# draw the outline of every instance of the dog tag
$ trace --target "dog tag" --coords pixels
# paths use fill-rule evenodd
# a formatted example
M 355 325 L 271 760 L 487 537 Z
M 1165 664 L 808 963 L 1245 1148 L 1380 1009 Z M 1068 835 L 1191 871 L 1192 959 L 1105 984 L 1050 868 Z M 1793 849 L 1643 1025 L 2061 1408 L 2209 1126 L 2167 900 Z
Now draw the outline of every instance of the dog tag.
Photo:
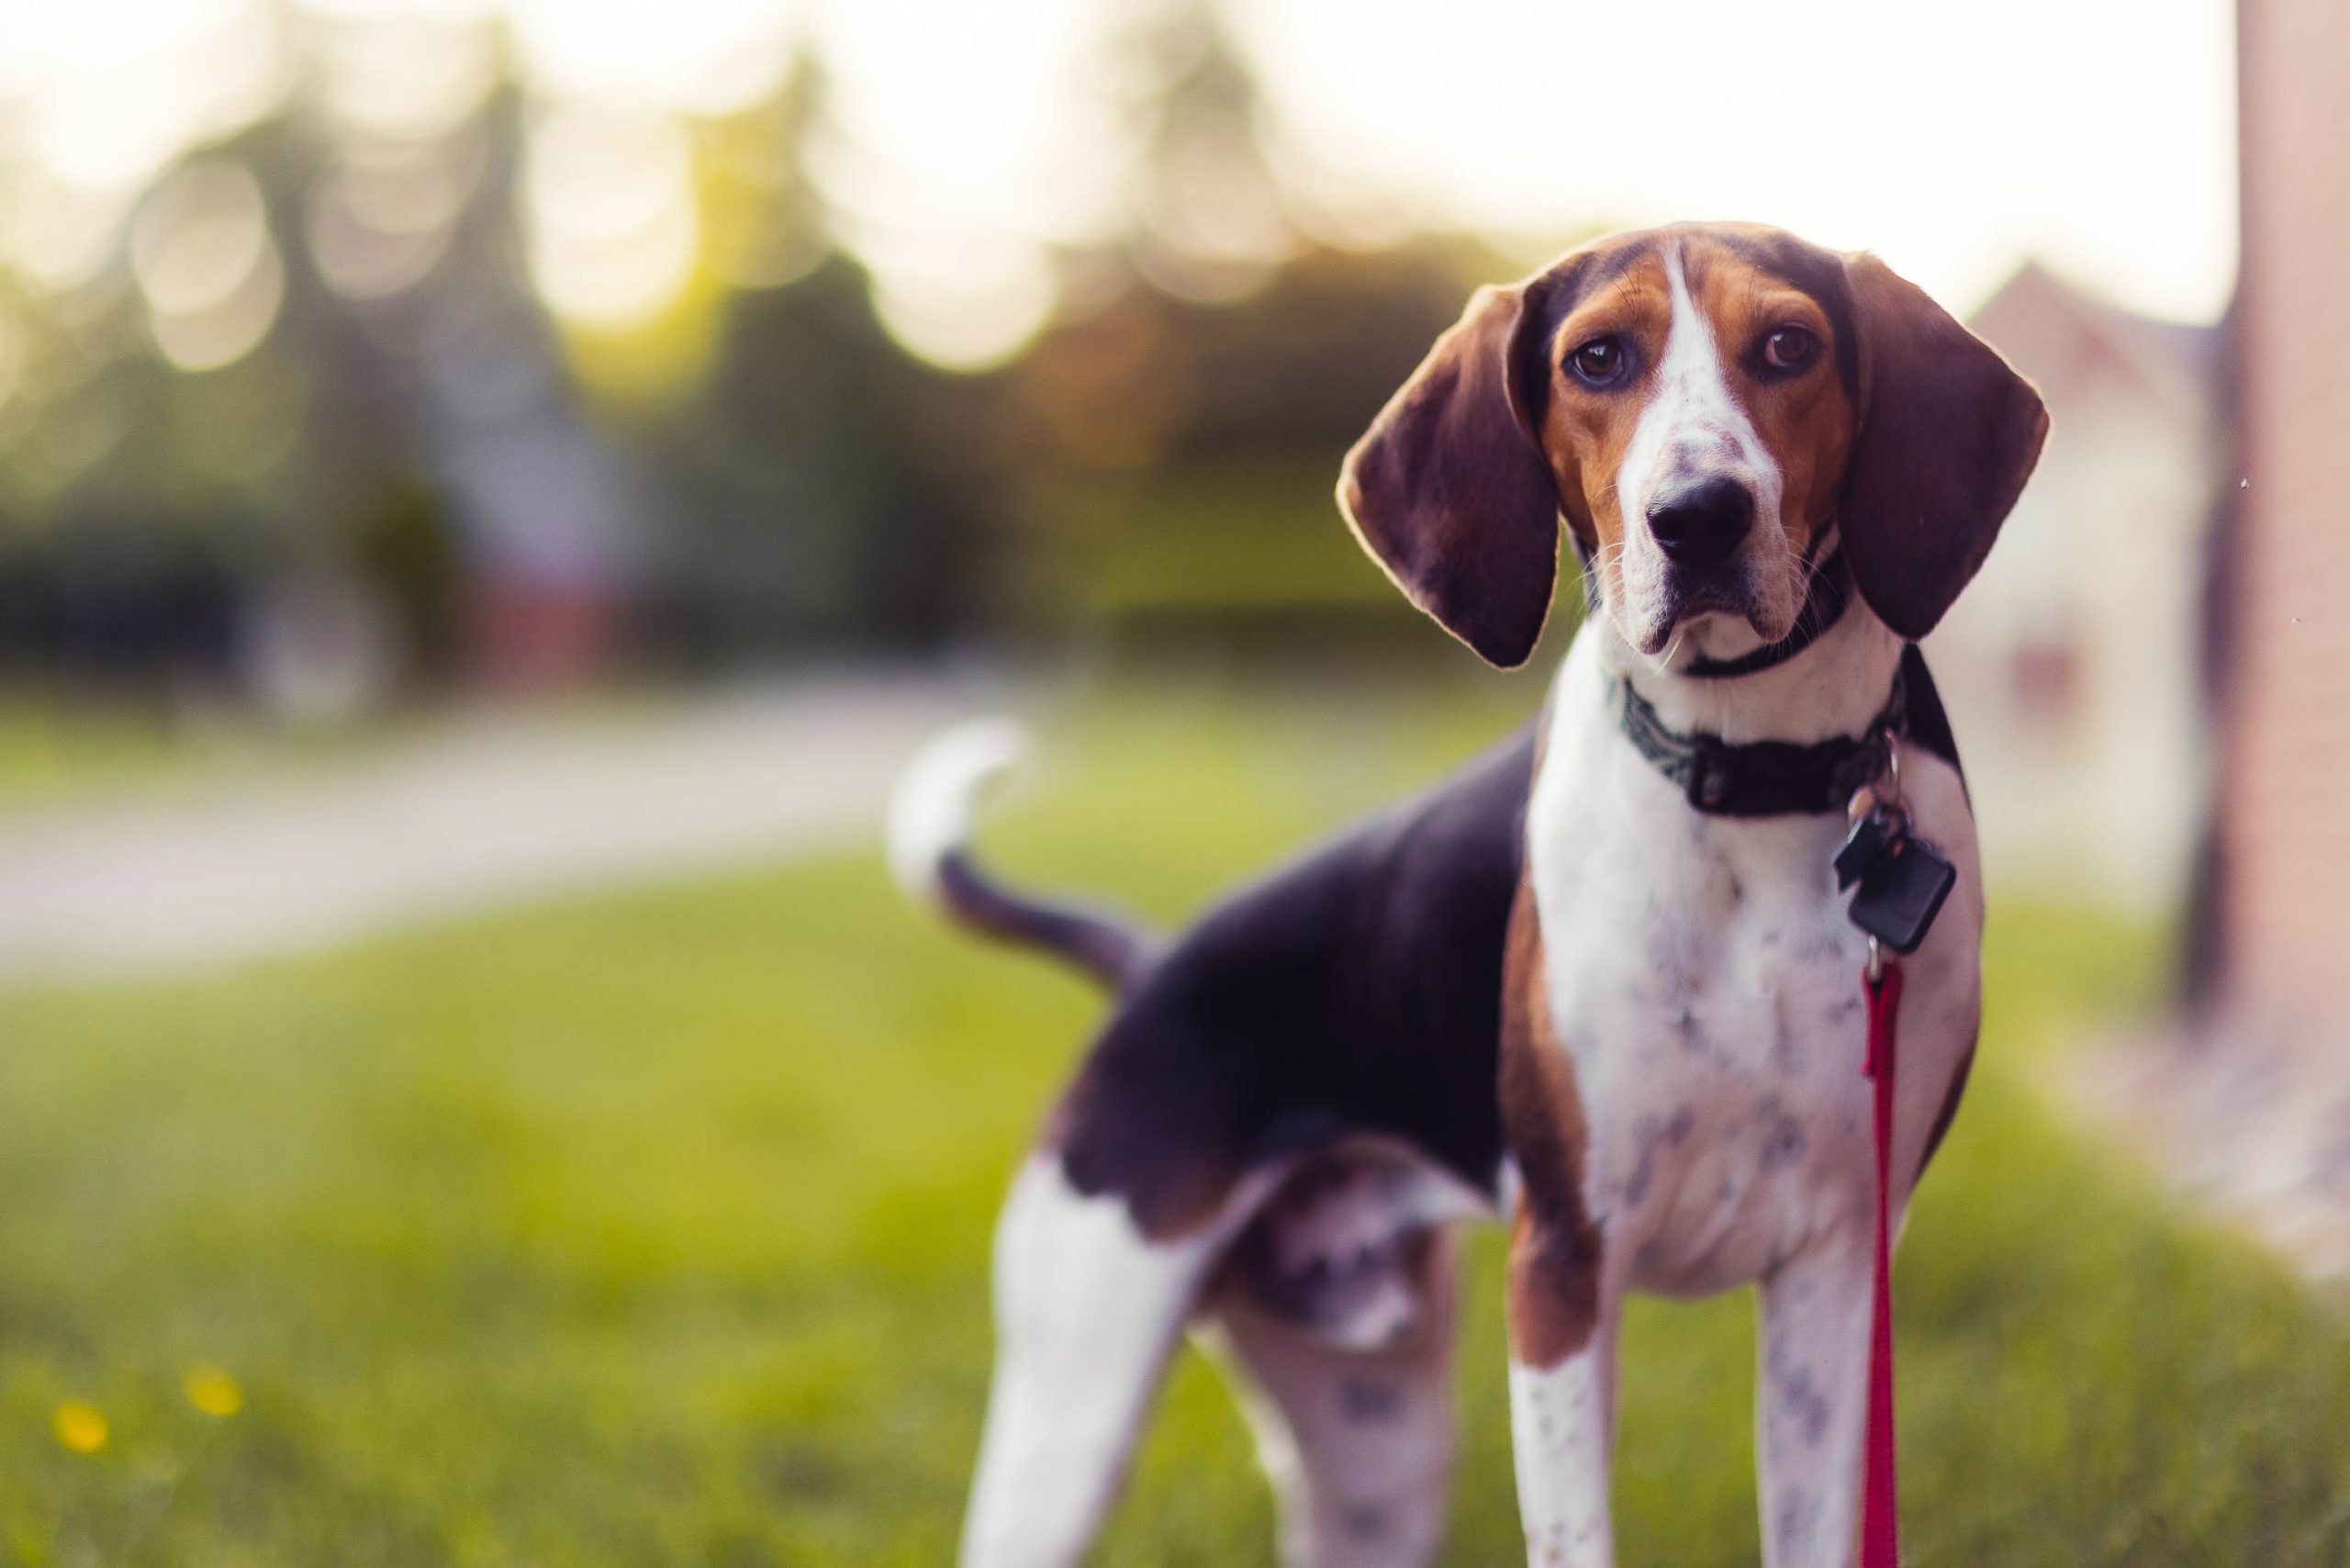
M 1870 809 L 1856 818 L 1846 841 L 1832 861 L 1839 890 L 1848 889 L 1863 878 L 1873 865 L 1897 846 L 1902 835 L 1899 821 L 1894 813 L 1879 809 Z
M 1904 837 L 1875 856 L 1860 873 L 1859 887 L 1849 906 L 1849 915 L 1855 925 L 1897 954 L 1909 955 L 1922 943 L 1956 881 L 1955 868 L 1930 847 L 1913 838 Z

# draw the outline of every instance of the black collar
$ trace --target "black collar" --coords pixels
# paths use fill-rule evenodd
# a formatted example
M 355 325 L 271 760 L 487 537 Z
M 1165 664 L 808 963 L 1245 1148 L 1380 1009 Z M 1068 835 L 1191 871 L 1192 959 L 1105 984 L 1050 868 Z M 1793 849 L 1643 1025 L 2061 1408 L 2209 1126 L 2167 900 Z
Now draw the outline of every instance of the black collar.
M 1730 678 L 1757 673 L 1782 666 L 1808 648 L 1841 619 L 1848 604 L 1850 579 L 1840 547 L 1826 562 L 1815 566 L 1807 560 L 1809 583 L 1807 598 L 1789 633 L 1783 638 L 1735 658 L 1718 661 L 1697 656 L 1681 673 L 1701 679 Z
M 1810 745 L 1771 740 L 1734 745 L 1708 732 L 1677 733 L 1666 728 L 1651 705 L 1636 691 L 1628 677 L 1622 679 L 1622 729 L 1631 744 L 1657 770 L 1681 789 L 1692 808 L 1707 814 L 1744 818 L 1841 812 L 1856 790 L 1886 771 L 1887 737 L 1908 733 L 1907 681 L 1897 668 L 1887 701 L 1861 737 L 1839 736 Z

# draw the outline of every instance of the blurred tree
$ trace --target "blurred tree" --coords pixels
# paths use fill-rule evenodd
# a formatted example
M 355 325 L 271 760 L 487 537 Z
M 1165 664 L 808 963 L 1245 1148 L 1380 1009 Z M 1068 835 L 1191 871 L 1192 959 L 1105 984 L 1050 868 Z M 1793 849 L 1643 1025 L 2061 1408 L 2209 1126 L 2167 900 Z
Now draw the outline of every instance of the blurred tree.
M 1463 237 L 1426 236 L 1388 250 L 1348 250 L 1310 241 L 1281 180 L 1261 87 L 1214 0 L 1158 0 L 1112 30 L 1104 43 L 1105 75 L 1134 148 L 1123 231 L 1108 244 L 1066 256 L 1067 304 L 1030 353 L 1010 370 L 1024 457 L 1009 478 L 1027 546 L 1025 588 L 1032 610 L 1070 605 L 1089 615 L 1263 620 L 1308 610 L 1384 616 L 1396 600 L 1338 527 L 1331 493 L 1341 454 L 1456 313 L 1469 286 L 1516 270 L 1489 248 Z
M 905 355 L 878 324 L 862 270 L 837 255 L 789 288 L 747 291 L 735 298 L 718 362 L 705 383 L 637 438 L 657 468 L 672 476 L 676 503 L 656 540 L 654 591 L 665 640 L 700 662 L 820 644 L 925 644 L 969 620 L 982 596 L 979 565 L 991 547 L 995 478 L 968 439 L 986 386 L 931 370 Z
M 825 203 L 807 168 L 811 142 L 833 130 L 822 65 L 805 51 L 771 100 L 706 129 L 710 264 L 732 284 L 710 373 L 666 408 L 641 411 L 630 423 L 630 444 L 666 482 L 662 523 L 651 537 L 647 588 L 659 642 L 699 664 L 820 645 L 922 645 L 970 622 L 986 599 L 985 559 L 999 547 L 997 497 L 1002 487 L 979 434 L 991 380 L 952 376 L 918 363 L 879 324 L 865 272 L 833 244 Z
M 740 290 L 786 287 L 816 269 L 832 252 L 829 214 L 807 166 L 810 146 L 830 125 L 829 85 L 822 61 L 812 49 L 801 48 L 776 93 L 760 104 L 702 126 L 702 218 L 707 266 L 724 283 Z
M 996 373 L 955 375 L 914 358 L 877 314 L 867 271 L 840 246 L 810 150 L 842 137 L 821 60 L 804 51 L 762 101 L 705 119 L 631 123 L 651 137 L 695 248 L 673 297 L 637 319 L 587 322 L 547 269 L 593 283 L 598 253 L 554 257 L 539 142 L 553 107 L 499 78 L 493 21 L 322 21 L 296 87 L 270 111 L 163 168 L 94 276 L 40 297 L 0 280 L 0 664 L 91 663 L 109 637 L 139 644 L 129 664 L 233 671 L 242 626 L 369 604 L 397 622 L 397 644 L 430 678 L 543 679 L 651 650 L 703 664 L 820 647 L 922 646 L 977 624 L 1110 614 L 1286 615 L 1320 606 L 1401 616 L 1337 526 L 1328 494 L 1341 452 L 1456 310 L 1468 285 L 1512 270 L 1473 241 L 1438 236 L 1377 252 L 1313 242 L 1283 185 L 1263 93 L 1211 0 L 1156 0 L 1112 23 L 1101 56 L 1131 167 L 1113 230 L 1060 256 L 1061 308 L 1025 355 Z M 561 195 L 595 204 L 593 136 L 569 146 Z
M 1136 153 L 1129 183 L 1127 250 L 1138 270 L 1153 286 L 1178 297 L 1204 301 L 1237 299 L 1259 286 L 1297 240 L 1281 191 L 1265 151 L 1261 86 L 1212 0 L 1158 0 L 1139 8 L 1109 36 L 1112 79 L 1125 84 L 1123 113 Z

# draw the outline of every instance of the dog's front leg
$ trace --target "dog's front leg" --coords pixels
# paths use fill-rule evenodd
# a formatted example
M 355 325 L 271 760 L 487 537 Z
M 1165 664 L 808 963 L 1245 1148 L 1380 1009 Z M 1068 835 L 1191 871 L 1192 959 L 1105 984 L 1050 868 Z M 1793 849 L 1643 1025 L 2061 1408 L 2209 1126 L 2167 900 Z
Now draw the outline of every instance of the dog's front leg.
M 1859 1224 L 1832 1234 L 1775 1270 L 1762 1284 L 1757 1449 L 1766 1568 L 1849 1568 L 1855 1553 L 1863 1452 L 1867 1423 L 1867 1381 L 1873 1293 L 1870 1238 Z
M 1610 1271 L 1605 1232 L 1584 1191 L 1589 1137 L 1572 1060 L 1553 1025 L 1539 919 L 1530 882 L 1522 884 L 1512 914 L 1505 951 L 1501 1062 L 1503 1125 L 1518 1193 L 1511 1239 L 1507 1296 L 1510 1341 L 1513 1448 L 1529 1562 L 1538 1568 L 1612 1568 L 1609 1487 L 1615 1415 L 1617 1317 L 1623 1280 L 1620 1269 Z
M 1616 1399 L 1617 1293 L 1607 1282 L 1600 1233 L 1587 1223 L 1566 1222 L 1522 1208 L 1512 1238 L 1508 1296 L 1511 1350 L 1510 1383 L 1515 1463 L 1529 1563 L 1538 1568 L 1610 1568 L 1613 1560 L 1609 1494 Z

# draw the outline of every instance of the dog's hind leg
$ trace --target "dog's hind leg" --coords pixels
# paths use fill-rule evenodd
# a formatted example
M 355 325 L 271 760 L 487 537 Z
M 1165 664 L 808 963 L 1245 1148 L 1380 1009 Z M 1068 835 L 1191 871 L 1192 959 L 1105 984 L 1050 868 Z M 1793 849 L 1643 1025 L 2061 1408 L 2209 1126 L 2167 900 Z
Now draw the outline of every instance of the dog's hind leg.
M 1243 1403 L 1280 1505 L 1282 1562 L 1290 1568 L 1421 1568 L 1434 1561 L 1443 1532 L 1455 1439 L 1452 1372 L 1458 1264 L 1454 1236 L 1447 1229 L 1422 1232 L 1396 1264 L 1389 1291 L 1404 1299 L 1392 1314 L 1369 1302 L 1377 1322 L 1359 1313 L 1355 1326 L 1371 1327 L 1382 1342 L 1369 1348 L 1341 1342 L 1271 1307 L 1242 1281 L 1220 1290 L 1204 1337 L 1241 1374 Z
M 1197 1234 L 1164 1243 L 1145 1238 L 1121 1199 L 1081 1194 L 1068 1182 L 1059 1157 L 1042 1153 L 1019 1175 L 997 1231 L 994 1285 L 998 1358 L 960 1557 L 964 1568 L 1062 1568 L 1080 1560 L 1120 1481 L 1135 1439 L 1169 1355 L 1234 1226 L 1213 1223 Z

